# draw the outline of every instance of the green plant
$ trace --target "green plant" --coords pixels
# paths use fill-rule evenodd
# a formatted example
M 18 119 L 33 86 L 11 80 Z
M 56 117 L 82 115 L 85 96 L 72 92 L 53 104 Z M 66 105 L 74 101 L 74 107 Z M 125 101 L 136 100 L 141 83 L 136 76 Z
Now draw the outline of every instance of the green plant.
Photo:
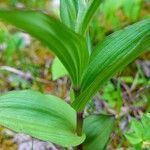
M 117 11 L 122 10 L 122 13 L 127 17 L 129 21 L 133 22 L 137 21 L 140 15 L 141 7 L 142 9 L 143 0 L 131 0 L 133 1 L 127 0 L 121 0 L 123 1 L 115 0 L 107 0 L 109 1 L 104 1 L 104 2 L 101 6 L 101 10 L 104 15 L 105 19 L 104 22 L 105 20 L 107 24 L 112 23 L 112 27 L 117 28 L 115 27 L 120 27 L 120 19 L 118 14 L 117 16 Z
M 142 149 L 146 148 L 145 149 L 150 146 L 150 129 L 149 131 L 150 123 L 150 115 L 148 114 L 144 114 L 146 115 L 143 115 L 140 121 L 136 120 L 137 119 L 132 119 L 131 124 L 131 128 L 130 132 L 126 133 L 125 132 L 125 136 L 132 145 L 134 145 L 135 149 L 140 149 L 144 148 Z
M 52 69 L 52 79 L 55 80 L 56 80 L 66 75 L 68 75 L 68 72 L 67 71 L 63 65 L 57 57 L 53 60 Z
M 0 45 L 4 45 L 4 48 L 2 49 L 3 51 L 3 59 L 7 61 L 8 63 L 12 63 L 12 56 L 16 51 L 20 51 L 21 53 L 21 48 L 22 50 L 25 46 L 25 44 L 23 40 L 19 35 L 18 33 L 12 34 L 11 34 L 6 30 L 8 29 L 3 29 L 4 27 L 1 29 L 0 30 Z
M 70 106 L 58 97 L 44 94 L 30 90 L 10 92 L 0 96 L 0 124 L 16 131 L 25 133 L 42 140 L 49 141 L 62 146 L 67 147 L 76 146 L 77 149 L 90 149 L 101 150 L 105 148 L 113 128 L 115 120 L 114 116 L 110 115 L 91 115 L 87 117 L 83 118 L 83 111 L 86 104 L 91 100 L 93 96 L 105 82 L 109 80 L 113 75 L 122 69 L 142 53 L 146 51 L 150 46 L 150 19 L 143 20 L 124 29 L 116 32 L 107 37 L 90 52 L 90 40 L 87 40 L 87 36 L 89 39 L 88 26 L 92 18 L 101 2 L 100 0 L 92 0 L 88 1 L 82 0 L 77 1 L 71 0 L 60 0 L 60 10 L 61 22 L 60 22 L 52 17 L 37 11 L 0 10 L 0 18 L 26 31 L 39 40 L 53 51 L 68 71 L 72 84 L 71 89 L 74 93 L 74 98 L 70 104 Z

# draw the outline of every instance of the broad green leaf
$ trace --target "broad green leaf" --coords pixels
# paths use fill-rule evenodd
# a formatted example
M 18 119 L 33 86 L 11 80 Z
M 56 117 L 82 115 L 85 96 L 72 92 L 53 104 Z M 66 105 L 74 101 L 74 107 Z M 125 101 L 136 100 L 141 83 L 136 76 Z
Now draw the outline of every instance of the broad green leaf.
M 135 145 L 141 143 L 142 142 L 142 138 L 137 136 L 137 135 L 131 132 L 132 133 L 126 133 L 125 136 L 131 144 Z
M 83 126 L 83 131 L 84 131 L 86 135 L 86 139 L 84 143 L 83 144 L 85 150 L 103 150 L 105 148 L 113 129 L 114 123 L 114 118 L 113 116 L 101 115 L 93 115 L 86 118 L 85 118 Z
M 52 79 L 55 80 L 56 80 L 66 75 L 68 75 L 68 73 L 66 69 L 57 57 L 56 57 L 53 62 L 52 67 Z
M 75 133 L 76 129 L 76 114 L 75 110 L 70 107 L 69 105 L 59 98 L 51 95 L 46 95 L 30 90 L 26 90 L 22 91 L 15 91 L 7 93 L 1 96 L 0 97 L 0 124 L 17 132 L 28 134 L 32 136 L 41 140 L 52 142 L 59 145 L 67 147 L 71 146 L 75 146 L 83 142 L 85 138 L 85 136 L 84 135 L 80 137 Z
M 94 49 L 90 59 L 90 63 L 87 69 L 84 74 L 81 86 L 81 90 L 79 95 L 77 99 L 73 104 L 74 108 L 79 111 L 83 109 L 85 105 L 104 83 L 110 79 L 113 75 L 122 69 L 126 66 L 141 54 L 147 50 L 150 46 L 150 19 L 147 19 L 127 27 L 124 29 L 114 33 L 109 36 Z
M 101 2 L 103 1 L 101 0 L 91 0 L 87 2 L 85 0 L 81 0 L 80 2 L 79 0 L 79 8 L 77 18 L 75 29 L 77 33 L 81 33 L 79 34 L 84 35 L 91 20 L 93 16 L 99 7 Z
M 79 85 L 82 74 L 88 62 L 88 58 L 89 56 L 87 48 L 85 39 L 80 36 L 55 19 L 43 13 L 35 11 L 9 11 L 1 10 L 0 13 L 0 18 L 24 30 L 30 34 L 35 37 L 50 48 L 57 56 L 66 68 L 68 71 L 72 79 L 73 83 L 77 86 Z
M 62 22 L 72 29 L 76 28 L 75 27 L 75 23 L 77 15 L 77 0 L 60 0 L 60 15 Z
M 143 138 L 144 130 L 142 125 L 141 122 L 136 120 L 137 119 L 132 119 L 131 126 L 132 130 L 134 130 L 135 134 L 136 132 L 137 137 Z
M 125 133 L 125 137 L 127 138 L 130 143 L 134 145 L 139 144 L 142 142 L 144 143 L 145 142 L 150 141 L 150 133 L 149 129 L 150 125 L 150 118 L 146 116 L 148 115 L 144 114 L 141 119 L 142 120 L 137 121 L 139 120 L 132 119 L 131 123 L 130 132 Z
M 148 119 L 150 119 L 150 112 L 145 115 Z
M 150 123 L 150 117 L 148 117 L 148 114 L 144 114 L 141 120 L 142 125 L 144 130 L 144 140 L 146 141 L 150 141 L 150 129 L 149 131 Z

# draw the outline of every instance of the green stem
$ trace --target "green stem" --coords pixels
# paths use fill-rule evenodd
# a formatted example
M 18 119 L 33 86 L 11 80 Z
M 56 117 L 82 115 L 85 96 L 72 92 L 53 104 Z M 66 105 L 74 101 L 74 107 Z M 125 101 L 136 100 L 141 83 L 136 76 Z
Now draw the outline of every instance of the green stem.
M 76 131 L 78 136 L 82 136 L 83 120 L 83 112 L 78 112 L 77 115 L 77 127 Z M 76 86 L 78 87 L 75 87 L 73 88 L 75 96 L 75 100 L 78 95 L 79 95 L 80 91 L 80 87 Z M 82 145 L 78 145 L 76 148 L 76 150 L 83 150 L 83 145 L 81 144 Z
M 83 120 L 83 112 L 79 112 L 78 114 L 77 112 L 77 132 L 78 136 L 82 136 L 82 132 Z
M 77 132 L 78 136 L 82 136 L 82 132 L 83 122 L 83 112 L 79 112 L 78 114 L 77 112 Z M 83 145 L 82 144 L 77 146 L 77 150 L 83 150 Z

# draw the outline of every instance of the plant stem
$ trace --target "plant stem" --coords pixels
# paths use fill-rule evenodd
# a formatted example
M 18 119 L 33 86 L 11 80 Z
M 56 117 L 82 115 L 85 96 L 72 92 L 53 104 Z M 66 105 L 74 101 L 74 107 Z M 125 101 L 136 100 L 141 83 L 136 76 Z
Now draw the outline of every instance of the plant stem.
M 83 120 L 83 112 L 78 112 L 77 115 L 77 127 L 76 131 L 78 136 L 82 136 Z M 79 95 L 80 91 L 80 87 L 76 86 L 78 87 L 75 87 L 73 88 L 75 96 L 75 100 L 78 95 Z M 83 145 L 81 144 L 79 145 L 74 149 L 79 150 L 83 150 Z
M 78 114 L 77 112 L 77 132 L 78 136 L 82 136 L 82 132 L 83 122 L 83 112 L 79 112 Z M 82 150 L 83 148 L 82 149 L 82 144 L 77 146 L 77 150 Z
M 78 114 L 77 112 L 77 132 L 78 136 L 81 136 L 82 135 L 82 131 L 83 121 L 83 112 L 79 112 Z

